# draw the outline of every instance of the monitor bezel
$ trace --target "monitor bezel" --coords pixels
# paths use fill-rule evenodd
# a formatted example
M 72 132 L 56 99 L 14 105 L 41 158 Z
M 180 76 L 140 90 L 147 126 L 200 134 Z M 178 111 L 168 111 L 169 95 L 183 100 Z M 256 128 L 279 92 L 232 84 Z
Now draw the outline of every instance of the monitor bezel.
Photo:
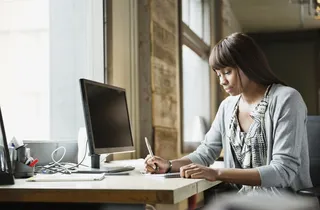
M 135 152 L 134 144 L 130 119 L 127 101 L 126 93 L 125 89 L 111 85 L 91 80 L 82 78 L 79 80 L 80 84 L 81 94 L 83 109 L 84 116 L 87 134 L 89 149 L 89 155 L 115 153 L 124 153 Z M 94 136 L 92 130 L 92 125 L 90 115 L 90 108 L 88 102 L 88 97 L 86 84 L 96 85 L 102 87 L 124 92 L 127 116 L 128 116 L 131 141 L 132 146 L 118 147 L 100 148 L 96 148 L 95 145 Z
M 10 156 L 8 146 L 5 129 L 3 117 L 1 109 L 1 106 L 0 109 L 0 127 L 2 134 L 4 147 L 5 157 L 6 162 L 8 169 L 8 173 L 4 173 L 0 172 L 0 185 L 14 184 L 14 179 L 13 170 L 12 168 Z

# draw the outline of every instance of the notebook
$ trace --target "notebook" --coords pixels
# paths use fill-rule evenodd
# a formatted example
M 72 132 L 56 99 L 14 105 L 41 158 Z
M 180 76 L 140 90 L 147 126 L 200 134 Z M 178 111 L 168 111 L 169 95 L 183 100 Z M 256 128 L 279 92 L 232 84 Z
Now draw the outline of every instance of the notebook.
M 105 175 L 104 173 L 99 173 L 101 174 L 38 174 L 34 176 L 27 179 L 26 180 L 26 181 L 31 182 L 53 182 L 72 181 L 99 181 L 104 179 Z

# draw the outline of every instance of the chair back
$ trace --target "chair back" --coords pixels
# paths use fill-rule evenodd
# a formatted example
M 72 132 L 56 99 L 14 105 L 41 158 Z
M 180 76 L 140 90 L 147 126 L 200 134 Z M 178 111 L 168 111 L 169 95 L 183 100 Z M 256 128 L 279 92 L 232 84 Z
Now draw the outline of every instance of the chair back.
M 320 186 L 320 117 L 319 115 L 315 115 L 313 116 L 309 115 L 308 118 L 307 126 L 308 144 L 309 149 L 310 167 L 310 174 L 313 185 L 314 186 Z

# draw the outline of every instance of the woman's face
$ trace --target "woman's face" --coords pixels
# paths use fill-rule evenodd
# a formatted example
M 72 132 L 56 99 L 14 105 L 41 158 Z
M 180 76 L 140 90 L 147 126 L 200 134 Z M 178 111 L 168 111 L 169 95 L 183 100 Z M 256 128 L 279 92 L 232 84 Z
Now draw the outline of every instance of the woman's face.
M 220 70 L 217 70 L 215 71 L 219 79 L 220 83 L 220 84 L 229 95 L 233 96 L 238 95 L 241 93 L 242 93 L 243 89 L 249 81 L 245 74 L 240 70 L 236 69 L 236 68 L 227 67 Z M 239 70 L 239 74 L 238 73 Z

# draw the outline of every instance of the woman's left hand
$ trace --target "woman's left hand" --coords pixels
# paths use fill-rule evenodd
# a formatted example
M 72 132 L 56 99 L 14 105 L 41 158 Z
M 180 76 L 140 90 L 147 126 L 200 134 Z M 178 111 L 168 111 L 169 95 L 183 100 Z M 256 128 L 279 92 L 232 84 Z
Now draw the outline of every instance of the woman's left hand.
M 205 179 L 209 181 L 215 181 L 217 180 L 218 172 L 216 169 L 211 168 L 201 165 L 192 163 L 192 164 L 187 165 L 180 168 L 180 175 L 181 177 L 197 179 Z

